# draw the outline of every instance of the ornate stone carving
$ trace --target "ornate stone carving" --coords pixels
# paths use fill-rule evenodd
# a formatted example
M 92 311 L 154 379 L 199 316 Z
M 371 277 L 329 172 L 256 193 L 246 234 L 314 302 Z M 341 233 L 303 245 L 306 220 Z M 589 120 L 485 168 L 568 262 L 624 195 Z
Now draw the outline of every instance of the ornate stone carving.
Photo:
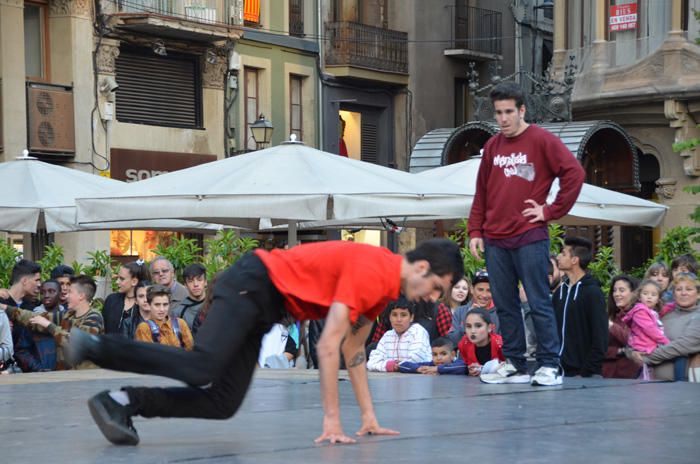
M 697 138 L 700 138 L 700 130 L 697 123 L 688 110 L 688 106 L 685 102 L 674 100 L 666 100 L 664 103 L 664 110 L 666 118 L 670 120 L 669 126 L 675 129 L 675 142 L 681 142 Z M 693 177 L 700 176 L 700 151 L 695 147 L 690 147 L 680 151 L 679 153 L 683 160 L 684 170 L 687 175 Z
M 51 0 L 50 5 L 50 16 L 76 16 L 89 18 L 91 11 L 91 2 L 88 0 Z
M 570 56 L 567 64 L 560 78 L 556 78 L 551 64 L 545 73 L 541 76 L 527 71 L 520 71 L 505 77 L 499 75 L 501 68 L 497 62 L 489 63 L 488 73 L 491 77 L 491 84 L 479 88 L 479 73 L 476 69 L 476 62 L 470 62 L 467 74 L 470 92 L 473 97 L 476 120 L 493 120 L 493 107 L 488 94 L 492 88 L 500 82 L 514 80 L 519 76 L 525 90 L 526 107 L 527 107 L 526 119 L 531 122 L 555 122 L 571 120 L 571 95 L 577 71 L 577 66 L 574 61 L 574 56 Z
M 655 191 L 660 198 L 667 199 L 672 199 L 675 195 L 677 180 L 670 178 L 661 178 L 656 181 L 657 187 Z
M 227 67 L 227 61 L 226 50 L 220 46 L 216 48 L 208 49 L 203 57 L 203 61 L 204 65 L 203 70 L 203 87 L 219 89 L 223 89 L 224 85 L 224 78 Z
M 115 74 L 115 61 L 120 52 L 119 46 L 119 42 L 117 41 L 107 39 L 103 39 L 97 52 L 96 59 L 97 69 L 99 73 L 108 74 Z

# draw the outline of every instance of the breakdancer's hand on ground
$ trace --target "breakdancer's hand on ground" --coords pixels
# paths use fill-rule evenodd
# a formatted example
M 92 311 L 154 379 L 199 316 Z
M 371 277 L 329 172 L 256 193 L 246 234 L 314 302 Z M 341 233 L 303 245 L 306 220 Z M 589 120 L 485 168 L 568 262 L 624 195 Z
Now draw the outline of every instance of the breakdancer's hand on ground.
M 371 419 L 364 420 L 362 426 L 358 432 L 356 432 L 356 436 L 373 435 L 398 435 L 401 433 L 398 431 L 381 427 L 378 423 L 375 417 Z
M 322 435 L 315 439 L 315 443 L 319 444 L 327 440 L 332 444 L 338 443 L 343 444 L 351 444 L 356 443 L 356 440 L 346 435 L 345 434 L 339 421 L 335 421 L 324 417 L 323 426 L 323 431 Z

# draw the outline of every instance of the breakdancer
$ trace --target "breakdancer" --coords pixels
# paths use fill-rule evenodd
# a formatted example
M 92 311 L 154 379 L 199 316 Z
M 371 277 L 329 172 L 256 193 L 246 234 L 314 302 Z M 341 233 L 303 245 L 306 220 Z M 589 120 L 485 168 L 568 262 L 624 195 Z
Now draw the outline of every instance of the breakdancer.
M 317 347 L 320 369 L 321 394 L 324 413 L 322 433 L 315 442 L 354 443 L 354 439 L 344 433 L 340 418 L 337 375 L 342 351 L 361 414 L 362 424 L 356 435 L 375 434 L 393 435 L 400 433 L 380 426 L 375 415 L 368 385 L 364 344 L 374 320 L 390 301 L 402 294 L 410 300 L 435 301 L 463 276 L 463 262 L 457 245 L 446 239 L 433 239 L 424 242 L 403 257 L 383 248 L 344 241 L 333 241 L 297 246 L 289 250 L 255 251 L 244 256 L 217 279 L 211 306 L 206 320 L 200 329 L 192 352 L 158 344 L 139 343 L 115 335 L 95 336 L 79 331 L 72 332 L 66 355 L 72 365 L 87 359 L 109 369 L 164 376 L 183 381 L 187 386 L 164 388 L 126 387 L 118 391 L 104 391 L 88 400 L 90 413 L 106 438 L 114 444 L 135 445 L 140 441 L 130 417 L 182 417 L 224 419 L 231 417 L 241 405 L 252 378 L 264 334 L 288 313 L 298 320 L 326 318 L 325 326 Z

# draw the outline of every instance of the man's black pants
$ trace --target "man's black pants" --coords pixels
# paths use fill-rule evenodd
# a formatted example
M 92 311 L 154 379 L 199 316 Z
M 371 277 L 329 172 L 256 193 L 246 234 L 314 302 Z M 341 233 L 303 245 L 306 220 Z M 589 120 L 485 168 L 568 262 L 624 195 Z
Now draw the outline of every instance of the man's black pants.
M 232 416 L 243 401 L 257 363 L 262 338 L 284 315 L 283 298 L 271 281 L 265 267 L 259 258 L 252 253 L 243 257 L 219 276 L 215 284 L 213 300 L 206 319 L 196 336 L 194 348 L 189 352 L 179 348 L 156 344 L 133 341 L 116 335 L 101 336 L 98 352 L 89 358 L 100 366 L 109 369 L 163 376 L 183 381 L 189 386 L 172 388 L 145 388 L 127 387 L 132 414 L 147 417 L 186 417 L 224 419 Z

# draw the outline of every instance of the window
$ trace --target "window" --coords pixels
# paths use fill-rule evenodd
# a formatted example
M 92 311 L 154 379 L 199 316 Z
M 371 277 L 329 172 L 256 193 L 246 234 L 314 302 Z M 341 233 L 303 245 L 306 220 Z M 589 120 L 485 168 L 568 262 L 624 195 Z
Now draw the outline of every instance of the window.
M 43 4 L 26 3 L 24 7 L 24 35 L 25 73 L 27 77 L 33 80 L 49 80 L 48 67 L 48 43 L 47 39 L 48 35 L 47 7 Z
M 296 135 L 299 141 L 303 140 L 303 123 L 302 96 L 303 76 L 290 75 L 290 133 Z
M 245 91 L 245 142 L 242 144 L 247 148 L 252 150 L 256 149 L 256 143 L 252 136 L 252 132 L 249 126 L 257 120 L 259 114 L 259 78 L 260 70 L 255 68 L 244 67 Z
M 203 124 L 202 109 L 202 98 L 199 57 L 195 55 L 183 54 L 168 50 L 166 56 L 155 55 L 150 49 L 122 46 L 116 61 L 116 73 L 120 88 L 116 95 L 116 115 L 119 122 L 126 122 L 170 127 L 201 128 Z
M 303 0 L 289 0 L 289 34 L 295 36 L 304 36 L 304 21 Z

